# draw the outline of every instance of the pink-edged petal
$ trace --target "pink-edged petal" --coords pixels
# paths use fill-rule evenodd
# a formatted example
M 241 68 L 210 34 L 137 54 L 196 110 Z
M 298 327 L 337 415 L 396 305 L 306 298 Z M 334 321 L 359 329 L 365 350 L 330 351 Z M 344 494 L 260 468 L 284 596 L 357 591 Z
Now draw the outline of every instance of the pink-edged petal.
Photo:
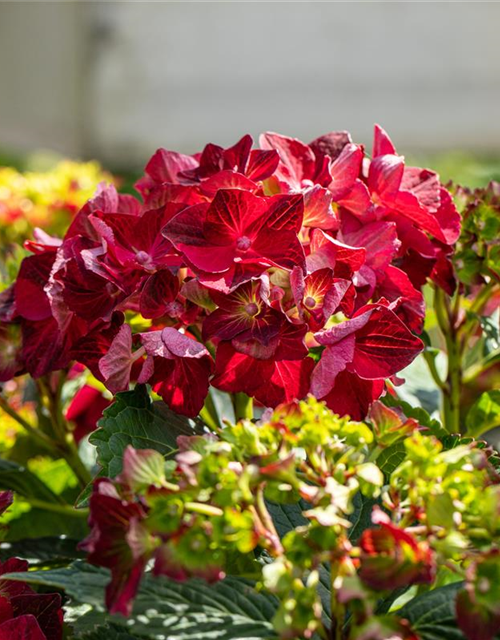
M 202 344 L 171 327 L 167 327 L 162 330 L 161 335 L 162 340 L 170 352 L 176 357 L 189 358 L 200 358 L 210 356 L 207 350 Z
M 336 201 L 350 191 L 354 185 L 360 174 L 362 161 L 364 156 L 363 148 L 358 145 L 354 144 L 347 144 L 334 162 L 330 166 L 330 174 L 332 179 L 328 187 L 332 194 L 334 200 Z
M 340 221 L 338 214 L 332 207 L 332 195 L 329 190 L 319 185 L 316 185 L 303 191 L 304 201 L 304 212 L 303 225 L 307 227 L 313 227 L 331 231 L 339 229 Z
M 372 205 L 370 194 L 367 187 L 361 180 L 357 179 L 351 189 L 338 200 L 337 204 L 353 214 L 362 220 L 367 217 Z
M 23 260 L 14 286 L 16 309 L 18 314 L 28 320 L 34 321 L 47 319 L 52 316 L 50 302 L 44 289 L 48 282 L 54 261 L 54 253 L 50 252 L 27 257 Z
M 247 167 L 246 174 L 249 179 L 256 182 L 264 180 L 270 177 L 277 169 L 280 159 L 279 154 L 274 150 L 263 150 L 257 149 L 251 151 L 249 161 Z
M 388 206 L 394 203 L 395 199 L 399 192 L 404 170 L 404 159 L 399 156 L 387 154 L 387 155 L 378 156 L 371 161 L 369 169 L 368 180 L 368 186 L 371 193 L 375 195 L 380 201 Z
M 124 324 L 120 328 L 110 347 L 108 352 L 99 360 L 99 369 L 104 380 L 106 387 L 114 394 L 121 391 L 127 390 L 129 386 L 131 370 L 134 360 L 132 352 L 132 333 L 129 324 Z
M 146 166 L 145 171 L 155 182 L 160 183 L 165 182 L 174 183 L 179 183 L 179 173 L 197 168 L 199 163 L 192 157 L 179 153 L 161 148 L 160 147 L 151 158 Z
M 374 158 L 378 156 L 385 155 L 389 154 L 396 155 L 396 149 L 392 142 L 390 138 L 384 129 L 377 124 L 374 124 L 374 137 L 373 144 L 372 157 Z
M 412 192 L 417 198 L 420 204 L 430 212 L 435 213 L 440 204 L 440 184 L 438 174 L 432 171 L 415 167 L 405 167 L 401 184 L 401 190 Z
M 384 390 L 384 382 L 381 380 L 365 380 L 348 371 L 342 371 L 337 375 L 334 387 L 324 399 L 328 407 L 333 411 L 341 416 L 347 415 L 354 420 L 363 420 L 366 416 L 372 402 L 380 397 Z
M 234 263 L 226 272 L 216 273 L 203 272 L 198 274 L 198 279 L 201 284 L 212 290 L 216 290 L 225 293 L 229 293 L 235 290 L 237 287 L 255 277 L 261 276 L 267 267 L 268 261 L 262 260 L 260 265 L 258 261 L 254 264 Z
M 436 217 L 420 204 L 418 198 L 412 193 L 408 191 L 400 191 L 397 195 L 393 205 L 396 210 L 407 218 L 416 226 L 422 230 L 430 234 L 439 240 L 446 242 L 445 237 Z
M 260 136 L 259 140 L 261 148 L 265 150 L 276 150 L 280 157 L 280 162 L 276 170 L 275 175 L 280 179 L 288 183 L 292 186 L 300 187 L 302 180 L 307 179 L 312 179 L 314 175 L 316 162 L 314 154 L 310 147 L 298 139 L 292 138 L 271 132 L 266 132 Z
M 332 346 L 328 346 L 323 352 L 320 360 L 317 364 L 311 376 L 311 392 L 316 398 L 320 399 L 324 397 L 331 391 L 335 384 L 335 381 L 339 373 L 344 370 L 354 357 L 355 343 L 355 335 L 351 334 L 338 341 Z
M 168 270 L 164 269 L 148 277 L 142 288 L 139 305 L 141 315 L 145 318 L 150 319 L 157 318 L 165 314 L 168 304 L 176 299 L 179 289 L 179 279 Z
M 461 217 L 454 203 L 450 193 L 445 188 L 441 187 L 440 190 L 440 205 L 435 215 L 439 225 L 440 225 L 446 244 L 450 245 L 455 243 L 459 239 L 461 228 Z
M 346 243 L 352 246 L 359 247 L 364 247 L 366 250 L 366 265 L 377 271 L 383 271 L 389 265 L 396 255 L 401 243 L 398 239 L 396 224 L 393 222 L 379 221 L 360 226 L 358 230 L 347 234 L 344 237 Z
M 42 631 L 36 619 L 33 615 L 25 615 L 3 622 L 0 626 L 0 640 L 48 640 Z
M 217 192 L 221 189 L 239 189 L 253 192 L 257 191 L 258 187 L 255 182 L 240 173 L 236 173 L 233 171 L 226 170 L 217 173 L 201 183 L 200 188 L 201 193 L 208 198 L 214 198 Z
M 338 157 L 346 145 L 353 142 L 348 131 L 335 131 L 323 135 L 310 142 L 309 146 L 318 157 L 324 155 L 334 160 Z
M 381 306 L 373 309 L 368 322 L 356 332 L 356 346 L 353 364 L 353 369 L 360 377 L 368 379 L 387 378 L 397 373 L 409 365 L 424 348 L 423 342 L 411 333 L 404 323 L 398 318 L 394 312 Z
M 314 367 L 314 361 L 307 357 L 301 360 L 283 360 L 274 362 L 274 370 L 270 378 L 263 380 L 264 384 L 255 392 L 255 398 L 265 406 L 274 408 L 280 404 L 302 399 L 306 396 L 309 391 L 311 374 Z
M 373 312 L 373 309 L 366 310 L 362 309 L 357 312 L 354 318 L 345 321 L 335 325 L 328 329 L 317 333 L 313 336 L 320 345 L 331 346 L 343 340 L 347 337 L 361 330 L 369 322 Z
M 333 268 L 336 276 L 345 277 L 344 272 L 351 274 L 359 269 L 364 264 L 366 256 L 366 249 L 359 247 L 352 247 L 335 239 L 331 236 L 316 228 L 312 233 L 310 247 L 310 253 L 307 257 L 306 262 L 308 271 L 311 272 L 324 268 Z M 339 269 L 342 273 L 337 273 Z

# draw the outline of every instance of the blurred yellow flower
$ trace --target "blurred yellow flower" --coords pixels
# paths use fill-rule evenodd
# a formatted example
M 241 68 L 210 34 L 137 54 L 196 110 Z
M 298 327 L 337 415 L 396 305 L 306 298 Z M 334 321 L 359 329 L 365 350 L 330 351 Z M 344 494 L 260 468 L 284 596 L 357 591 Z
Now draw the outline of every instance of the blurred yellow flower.
M 93 194 L 100 182 L 114 182 L 113 177 L 102 170 L 101 166 L 95 161 L 83 163 L 63 159 L 49 172 L 20 172 L 10 167 L 0 167 L 0 236 L 4 241 L 19 242 L 30 236 L 33 227 L 40 227 L 50 233 L 62 233 L 68 225 L 71 219 Z

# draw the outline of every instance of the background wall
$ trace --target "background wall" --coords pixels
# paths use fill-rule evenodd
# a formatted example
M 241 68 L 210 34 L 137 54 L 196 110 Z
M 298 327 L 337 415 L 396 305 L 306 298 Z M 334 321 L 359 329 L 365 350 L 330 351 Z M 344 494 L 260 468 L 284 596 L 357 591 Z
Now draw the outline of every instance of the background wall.
M 267 128 L 309 139 L 334 128 L 350 129 L 357 140 L 369 142 L 374 120 L 387 128 L 401 150 L 472 149 L 496 152 L 500 149 L 500 68 L 500 3 L 252 3 L 67 2 L 63 3 L 0 3 L 0 146 L 17 149 L 49 146 L 73 155 L 94 156 L 118 166 L 138 166 L 160 145 L 194 152 L 208 140 L 229 145 L 246 131 L 256 135 Z

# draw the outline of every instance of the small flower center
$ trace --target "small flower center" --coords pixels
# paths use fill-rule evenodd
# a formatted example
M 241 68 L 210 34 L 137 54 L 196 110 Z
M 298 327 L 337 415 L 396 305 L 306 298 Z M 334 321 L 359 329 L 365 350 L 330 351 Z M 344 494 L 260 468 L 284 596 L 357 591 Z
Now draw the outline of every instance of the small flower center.
M 178 301 L 173 301 L 168 303 L 165 310 L 166 314 L 170 317 L 175 318 L 181 316 L 184 311 L 184 306 Z
M 316 305 L 317 304 L 315 299 L 311 296 L 307 296 L 304 301 L 304 305 L 309 309 L 313 309 Z
M 259 311 L 259 309 L 258 305 L 254 302 L 250 302 L 245 305 L 245 311 L 249 316 L 253 317 L 257 315 Z
M 237 248 L 241 251 L 245 252 L 250 248 L 251 244 L 251 240 L 247 236 L 243 236 L 239 238 L 238 237 L 236 244 Z
M 136 259 L 138 263 L 143 265 L 144 264 L 149 261 L 150 255 L 146 252 L 141 250 L 136 253 Z

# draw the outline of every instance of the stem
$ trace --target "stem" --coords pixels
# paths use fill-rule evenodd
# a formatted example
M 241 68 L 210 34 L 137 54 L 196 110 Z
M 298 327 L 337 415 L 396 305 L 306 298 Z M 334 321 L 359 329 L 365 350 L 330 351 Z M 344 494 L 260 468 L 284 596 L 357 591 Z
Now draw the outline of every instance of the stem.
M 41 378 L 38 381 L 39 390 L 42 401 L 46 407 L 50 417 L 55 438 L 55 447 L 59 453 L 66 461 L 72 470 L 83 489 L 92 481 L 92 476 L 80 458 L 76 444 L 73 435 L 69 430 L 67 422 L 64 417 L 61 399 L 62 390 L 65 380 L 65 372 L 60 372 L 55 390 L 52 389 L 49 381 Z
M 342 640 L 345 615 L 345 606 L 339 602 L 336 596 L 335 582 L 338 575 L 339 567 L 338 561 L 333 561 L 331 564 L 331 631 L 330 635 L 332 640 Z
M 429 371 L 434 381 L 438 387 L 442 391 L 444 391 L 446 387 L 446 383 L 442 380 L 436 367 L 435 360 L 431 353 L 424 349 L 423 356 L 428 366 Z
M 450 309 L 449 301 L 442 290 L 436 287 L 435 291 L 434 304 L 437 320 L 446 343 L 448 362 L 448 366 L 446 384 L 443 388 L 443 421 L 445 429 L 452 434 L 461 432 L 460 423 L 460 399 L 462 380 L 462 357 L 459 338 L 456 323 L 456 314 L 457 304 L 455 300 L 454 311 Z
M 280 538 L 277 532 L 273 521 L 265 504 L 264 491 L 264 486 L 262 483 L 258 488 L 256 494 L 256 500 L 255 507 L 261 521 L 268 533 L 269 540 L 273 547 L 275 552 L 279 555 L 284 553 Z
M 211 517 L 223 516 L 224 511 L 221 509 L 208 504 L 196 502 L 186 502 L 183 507 L 188 511 Z
M 243 419 L 253 419 L 253 401 L 250 397 L 243 393 L 235 393 L 233 396 L 233 403 L 235 414 L 235 420 L 237 421 Z
M 367 459 L 367 461 L 371 462 L 375 462 L 384 449 L 385 448 L 379 445 L 376 445 L 375 447 L 370 453 Z
M 49 502 L 35 498 L 21 497 L 22 500 L 29 503 L 33 507 L 67 516 L 81 518 L 87 518 L 89 513 L 89 509 L 76 509 L 70 505 L 58 504 Z
M 205 400 L 204 406 L 202 408 L 199 415 L 200 417 L 207 426 L 214 431 L 217 432 L 222 428 L 216 407 L 212 396 L 209 392 Z

